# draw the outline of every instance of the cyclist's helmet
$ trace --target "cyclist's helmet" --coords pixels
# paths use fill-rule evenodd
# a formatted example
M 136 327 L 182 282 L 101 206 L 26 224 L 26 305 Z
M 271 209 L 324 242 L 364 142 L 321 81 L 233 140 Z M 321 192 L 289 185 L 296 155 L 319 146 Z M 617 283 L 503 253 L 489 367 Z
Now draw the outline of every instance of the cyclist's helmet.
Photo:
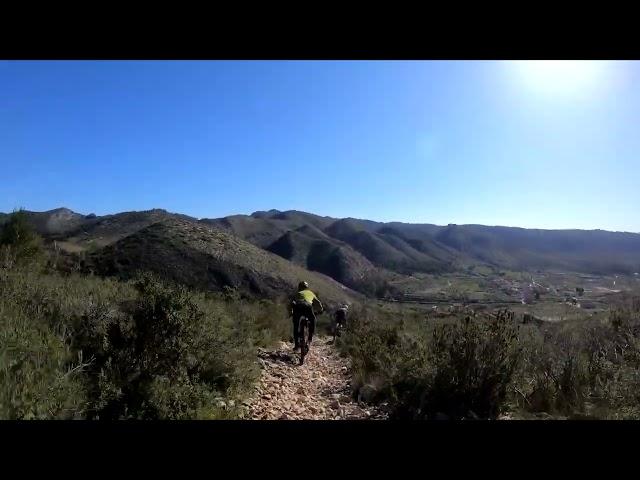
M 299 291 L 307 289 L 309 286 L 307 282 L 305 281 L 303 281 L 299 283 L 298 288 Z

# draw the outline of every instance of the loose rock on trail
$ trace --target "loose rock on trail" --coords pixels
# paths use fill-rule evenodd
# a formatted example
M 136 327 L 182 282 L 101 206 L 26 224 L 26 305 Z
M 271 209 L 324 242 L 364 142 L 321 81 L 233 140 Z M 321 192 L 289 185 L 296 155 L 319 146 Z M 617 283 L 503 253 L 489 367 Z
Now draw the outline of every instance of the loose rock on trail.
M 312 419 L 316 420 L 347 419 L 387 419 L 386 415 L 380 408 L 356 402 L 351 395 L 349 361 L 339 356 L 327 337 L 317 336 L 314 340 L 303 365 L 299 365 L 299 352 L 294 352 L 291 343 L 281 342 L 274 351 L 259 351 L 259 358 L 262 368 L 262 374 L 253 398 L 246 402 L 247 412 L 246 417 L 252 419 L 281 420 Z

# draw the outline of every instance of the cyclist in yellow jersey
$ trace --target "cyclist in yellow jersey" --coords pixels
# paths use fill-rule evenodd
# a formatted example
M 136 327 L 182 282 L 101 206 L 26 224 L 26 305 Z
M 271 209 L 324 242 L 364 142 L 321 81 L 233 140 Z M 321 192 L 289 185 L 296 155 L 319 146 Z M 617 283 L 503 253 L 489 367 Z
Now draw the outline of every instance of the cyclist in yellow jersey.
M 307 282 L 300 282 L 298 286 L 298 290 L 291 302 L 291 314 L 293 322 L 294 351 L 301 347 L 298 336 L 298 330 L 300 319 L 303 315 L 309 319 L 309 325 L 308 344 L 311 344 L 312 339 L 315 328 L 316 319 L 313 307 L 317 307 L 320 314 L 324 310 L 322 304 L 315 294 L 310 290 Z

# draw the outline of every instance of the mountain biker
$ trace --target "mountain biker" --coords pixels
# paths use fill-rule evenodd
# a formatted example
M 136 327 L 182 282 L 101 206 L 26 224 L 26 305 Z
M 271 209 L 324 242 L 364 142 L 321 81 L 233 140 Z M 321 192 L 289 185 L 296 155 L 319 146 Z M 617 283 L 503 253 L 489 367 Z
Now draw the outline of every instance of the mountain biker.
M 300 349 L 300 342 L 298 337 L 298 333 L 300 318 L 304 316 L 309 320 L 308 344 L 311 344 L 312 339 L 315 328 L 316 319 L 313 307 L 317 305 L 319 314 L 324 311 L 322 304 L 315 294 L 309 288 L 307 281 L 301 281 L 298 286 L 298 290 L 291 302 L 291 315 L 293 320 L 294 344 L 294 350 Z
M 346 320 L 349 307 L 349 305 L 347 304 L 342 304 L 336 311 L 334 315 L 334 318 L 336 326 L 340 325 L 344 327 L 346 326 Z

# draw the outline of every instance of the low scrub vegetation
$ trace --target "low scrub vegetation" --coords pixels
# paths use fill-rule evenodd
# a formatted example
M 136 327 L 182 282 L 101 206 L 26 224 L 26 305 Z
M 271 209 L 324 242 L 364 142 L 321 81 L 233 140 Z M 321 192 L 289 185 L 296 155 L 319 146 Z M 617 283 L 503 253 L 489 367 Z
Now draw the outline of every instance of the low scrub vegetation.
M 375 308 L 358 309 L 353 312 L 347 332 L 339 341 L 339 346 L 344 353 L 352 357 L 354 373 L 354 395 L 366 400 L 389 403 L 396 418 L 415 419 L 471 419 L 475 418 L 494 419 L 504 415 L 517 418 L 596 418 L 609 419 L 640 418 L 640 303 L 630 301 L 610 311 L 605 320 L 585 319 L 541 326 L 523 323 L 523 319 L 508 311 L 450 319 L 428 319 L 414 315 L 385 312 Z
M 62 276 L 21 269 L 3 273 L 0 288 L 0 415 L 4 419 L 39 418 L 151 419 L 158 418 L 226 418 L 236 413 L 230 406 L 243 397 L 259 374 L 255 354 L 258 347 L 266 347 L 288 335 L 288 322 L 283 307 L 270 301 L 252 302 L 227 295 L 207 295 L 190 292 L 183 287 L 168 285 L 147 274 L 127 283 L 75 275 Z
M 0 229 L 0 267 L 5 269 L 20 265 L 36 262 L 43 259 L 42 239 L 38 235 L 34 233 L 28 222 L 27 216 L 24 210 L 19 210 L 14 212 L 2 226 Z

